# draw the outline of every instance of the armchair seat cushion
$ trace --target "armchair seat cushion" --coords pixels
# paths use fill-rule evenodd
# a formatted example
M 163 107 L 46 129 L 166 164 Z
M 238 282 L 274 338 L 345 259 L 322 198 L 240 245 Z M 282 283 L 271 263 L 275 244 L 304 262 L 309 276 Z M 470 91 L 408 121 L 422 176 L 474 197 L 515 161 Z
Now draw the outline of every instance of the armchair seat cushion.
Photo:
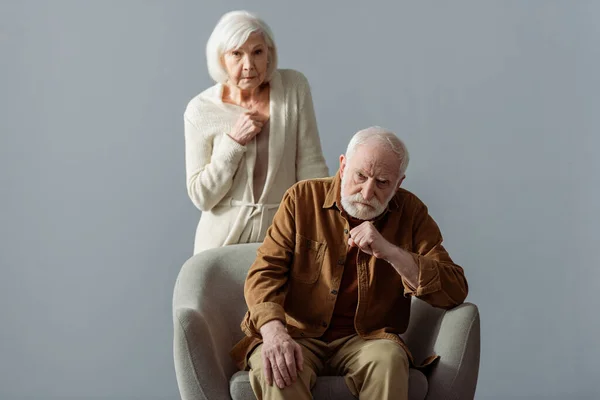
M 318 376 L 316 384 L 312 392 L 315 400 L 356 400 L 357 398 L 352 395 L 347 386 L 342 376 Z M 230 381 L 230 393 L 232 400 L 256 400 L 250 384 L 248 371 L 241 371 L 234 374 Z M 409 400 L 424 400 L 426 396 L 428 388 L 427 380 L 424 374 L 418 370 L 411 368 L 409 372 Z

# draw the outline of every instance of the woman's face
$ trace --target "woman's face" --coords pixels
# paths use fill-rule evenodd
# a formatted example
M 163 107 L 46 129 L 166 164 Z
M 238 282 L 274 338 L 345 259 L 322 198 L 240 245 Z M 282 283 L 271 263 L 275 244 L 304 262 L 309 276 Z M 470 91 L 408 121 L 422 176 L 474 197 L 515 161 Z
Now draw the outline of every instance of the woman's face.
M 256 32 L 251 34 L 243 45 L 236 49 L 224 53 L 224 65 L 229 77 L 228 83 L 237 87 L 242 90 L 252 90 L 258 87 L 264 82 L 267 70 L 268 48 L 265 42 L 262 34 Z

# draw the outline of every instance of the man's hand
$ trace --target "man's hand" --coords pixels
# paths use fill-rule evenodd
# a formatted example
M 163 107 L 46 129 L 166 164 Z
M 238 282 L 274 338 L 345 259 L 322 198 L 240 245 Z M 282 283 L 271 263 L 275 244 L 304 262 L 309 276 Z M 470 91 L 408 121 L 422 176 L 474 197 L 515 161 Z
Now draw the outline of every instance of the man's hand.
M 281 321 L 277 320 L 273 320 L 263 325 L 260 329 L 263 340 L 262 352 L 261 353 L 265 377 L 268 385 L 272 385 L 274 379 L 277 386 L 282 389 L 292 384 L 297 378 L 297 371 L 303 371 L 303 356 L 301 346 L 291 338 Z
M 393 250 L 394 246 L 381 235 L 370 221 L 365 221 L 350 231 L 350 237 L 347 244 L 351 247 L 357 247 L 362 251 L 377 258 L 383 259 L 387 260 L 390 254 Z
M 388 241 L 379 233 L 371 222 L 366 221 L 361 224 L 350 231 L 350 237 L 348 241 L 349 246 L 353 247 L 357 247 L 362 251 L 377 258 L 385 260 L 393 266 L 395 270 L 409 282 L 414 288 L 418 288 L 419 268 L 410 254 L 406 251 L 394 245 Z

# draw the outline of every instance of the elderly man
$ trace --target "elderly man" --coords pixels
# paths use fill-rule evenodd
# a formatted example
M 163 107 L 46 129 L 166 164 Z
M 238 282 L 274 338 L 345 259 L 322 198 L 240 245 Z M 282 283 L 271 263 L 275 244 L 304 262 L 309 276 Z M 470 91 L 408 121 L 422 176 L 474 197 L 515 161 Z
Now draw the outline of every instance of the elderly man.
M 451 308 L 465 301 L 468 289 L 463 269 L 452 261 L 442 244 L 442 236 L 436 223 L 429 215 L 426 207 L 415 195 L 401 188 L 409 158 L 405 145 L 395 134 L 378 126 L 359 131 L 352 139 L 345 155 L 340 156 L 340 167 L 336 177 L 301 181 L 287 191 L 248 274 L 245 286 L 245 296 L 249 310 L 241 324 L 246 337 L 234 347 L 232 355 L 241 368 L 249 368 L 252 388 L 258 399 L 312 399 L 311 390 L 318 375 L 343 375 L 351 392 L 360 399 L 408 399 L 408 367 L 413 363 L 412 356 L 398 335 L 407 329 L 410 311 L 410 296 L 415 296 L 436 307 Z

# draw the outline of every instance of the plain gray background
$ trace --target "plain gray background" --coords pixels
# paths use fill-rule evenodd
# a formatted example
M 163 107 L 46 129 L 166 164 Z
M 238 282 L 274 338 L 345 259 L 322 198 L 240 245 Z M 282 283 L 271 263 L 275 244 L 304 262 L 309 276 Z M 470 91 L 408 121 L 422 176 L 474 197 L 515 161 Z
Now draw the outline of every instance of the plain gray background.
M 178 397 L 172 358 L 171 298 L 174 281 L 182 263 L 192 254 L 194 229 L 200 214 L 186 197 L 182 114 L 189 99 L 212 84 L 206 70 L 204 46 L 217 20 L 226 11 L 243 8 L 258 12 L 272 26 L 280 52 L 280 66 L 301 70 L 310 80 L 327 163 L 333 173 L 349 138 L 358 129 L 377 124 L 388 127 L 404 138 L 413 156 L 405 186 L 423 199 L 442 229 L 450 255 L 465 268 L 471 289 L 468 300 L 479 305 L 482 317 L 482 357 L 477 399 L 599 399 L 600 352 L 598 315 L 600 191 L 599 187 L 600 105 L 600 3 L 591 1 L 388 1 L 342 2 L 110 0 L 1 0 L 0 5 L 0 399 L 174 399 Z

